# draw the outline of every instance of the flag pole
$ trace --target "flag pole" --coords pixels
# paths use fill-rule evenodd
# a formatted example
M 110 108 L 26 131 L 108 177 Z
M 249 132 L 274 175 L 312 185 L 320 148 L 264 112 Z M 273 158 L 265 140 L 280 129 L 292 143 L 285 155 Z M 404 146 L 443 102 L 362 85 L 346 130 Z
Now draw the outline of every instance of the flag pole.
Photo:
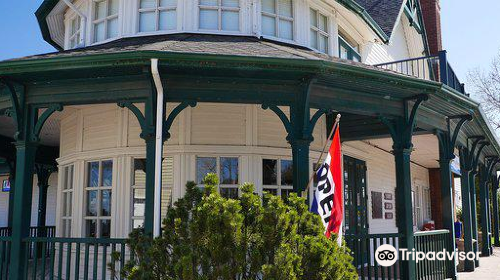
M 342 114 L 337 114 L 336 119 L 333 125 L 329 135 L 326 141 L 325 142 L 324 146 L 320 155 L 317 162 L 316 161 L 315 167 L 319 165 L 321 161 L 323 156 L 325 153 L 329 143 L 330 143 L 330 139 L 331 139 L 335 131 L 338 127 L 340 121 L 341 115 Z M 308 182 L 308 184 L 305 189 L 302 193 L 302 197 L 304 197 L 307 193 L 308 189 L 309 189 L 312 182 L 314 178 L 316 172 L 317 171 L 313 170 L 313 173 Z

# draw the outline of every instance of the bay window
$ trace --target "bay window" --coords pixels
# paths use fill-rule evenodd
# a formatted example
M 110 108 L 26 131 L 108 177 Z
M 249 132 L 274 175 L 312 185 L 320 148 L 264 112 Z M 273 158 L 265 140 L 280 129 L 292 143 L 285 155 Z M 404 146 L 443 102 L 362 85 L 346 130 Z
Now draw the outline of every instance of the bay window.
M 289 40 L 293 40 L 293 35 L 294 31 L 293 26 L 294 22 L 293 9 L 293 4 L 292 0 L 261 0 L 261 19 L 262 31 L 263 35 L 271 36 L 275 37 Z
M 328 19 L 325 15 L 321 14 L 318 10 L 310 9 L 310 46 L 314 49 L 320 52 L 324 53 L 328 53 L 329 49 L 329 38 Z
M 228 31 L 240 31 L 240 5 L 239 0 L 199 0 L 199 29 L 211 30 Z
M 113 160 L 105 160 L 103 161 L 95 161 L 87 163 L 86 177 L 87 179 L 85 190 L 85 229 L 85 237 L 110 237 L 111 229 L 111 213 L 112 199 L 113 171 Z
M 93 41 L 97 42 L 116 37 L 118 36 L 119 28 L 118 20 L 119 6 L 119 0 L 99 0 L 93 2 Z
M 150 32 L 162 30 L 175 30 L 177 27 L 177 0 L 140 0 L 139 7 L 139 32 Z
M 275 195 L 280 196 L 286 200 L 289 194 L 293 192 L 293 171 L 292 160 L 282 159 L 262 159 L 262 177 L 263 191 Z
M 73 215 L 73 211 L 72 207 L 73 203 L 73 180 L 74 168 L 72 164 L 68 166 L 62 167 L 62 196 L 61 207 L 62 205 L 61 214 L 61 228 L 60 235 L 63 237 L 71 237 L 71 226 Z
M 198 184 L 203 185 L 203 178 L 209 173 L 213 173 L 218 175 L 219 179 L 219 190 L 220 194 L 224 197 L 238 199 L 239 169 L 239 157 L 196 157 L 196 179 Z

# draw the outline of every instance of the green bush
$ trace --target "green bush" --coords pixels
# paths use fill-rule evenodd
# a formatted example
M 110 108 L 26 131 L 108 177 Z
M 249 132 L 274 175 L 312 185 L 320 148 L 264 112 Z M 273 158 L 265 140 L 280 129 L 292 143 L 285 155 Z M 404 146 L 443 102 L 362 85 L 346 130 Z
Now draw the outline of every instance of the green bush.
M 168 211 L 160 237 L 153 239 L 143 234 L 141 230 L 132 231 L 128 243 L 135 258 L 127 263 L 121 273 L 126 279 L 182 279 L 186 280 L 217 279 L 309 279 L 358 279 L 347 248 L 338 246 L 336 242 L 325 237 L 319 216 L 309 212 L 304 199 L 292 194 L 286 204 L 279 197 L 266 194 L 263 199 L 254 193 L 254 186 L 246 183 L 240 187 L 241 195 L 239 200 L 227 199 L 220 196 L 216 190 L 218 183 L 216 174 L 208 174 L 204 181 L 205 189 L 201 190 L 192 182 L 188 183 L 185 197 L 176 202 Z

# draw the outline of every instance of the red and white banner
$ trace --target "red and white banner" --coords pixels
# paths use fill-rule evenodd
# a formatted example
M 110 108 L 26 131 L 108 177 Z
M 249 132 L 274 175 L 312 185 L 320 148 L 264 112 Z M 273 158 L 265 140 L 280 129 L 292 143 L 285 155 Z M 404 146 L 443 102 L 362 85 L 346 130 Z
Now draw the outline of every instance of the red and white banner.
M 321 167 L 318 170 L 316 174 L 318 182 L 311 211 L 319 214 L 325 227 L 325 234 L 329 239 L 332 234 L 337 234 L 339 245 L 341 244 L 343 217 L 344 210 L 343 199 L 342 174 L 342 166 L 341 147 L 339 130 L 337 125 L 331 145 L 325 160 Z

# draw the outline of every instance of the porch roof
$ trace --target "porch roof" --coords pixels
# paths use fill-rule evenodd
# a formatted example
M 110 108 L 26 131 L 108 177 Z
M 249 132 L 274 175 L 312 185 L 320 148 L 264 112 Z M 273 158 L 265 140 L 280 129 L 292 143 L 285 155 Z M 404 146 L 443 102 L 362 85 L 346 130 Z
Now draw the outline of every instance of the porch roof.
M 293 93 L 304 78 L 316 77 L 317 81 L 313 86 L 310 102 L 315 109 L 325 107 L 343 112 L 364 115 L 367 119 L 356 121 L 359 128 L 356 133 L 372 133 L 371 137 L 387 136 L 387 132 L 375 120 L 378 115 L 401 116 L 403 112 L 401 101 L 419 94 L 428 94 L 430 98 L 419 110 L 418 127 L 430 134 L 435 129 L 446 129 L 446 116 L 473 114 L 474 120 L 465 126 L 458 142 L 464 144 L 469 136 L 484 135 L 493 144 L 484 150 L 485 155 L 500 155 L 500 146 L 478 103 L 445 85 L 437 82 L 423 80 L 364 64 L 330 57 L 299 47 L 262 40 L 252 37 L 226 36 L 191 34 L 169 35 L 127 38 L 91 47 L 4 61 L 0 62 L 0 76 L 27 85 L 32 95 L 26 100 L 32 104 L 46 104 L 48 100 L 66 105 L 75 104 L 109 103 L 125 99 L 138 100 L 152 87 L 148 72 L 151 57 L 160 59 L 160 68 L 168 85 L 166 93 L 170 101 L 175 102 L 187 99 L 195 99 L 201 102 L 255 103 L 274 102 L 278 105 L 287 105 L 294 97 Z M 0 112 L 12 106 L 6 92 L 0 95 Z M 0 84 L 0 92 L 7 91 Z

